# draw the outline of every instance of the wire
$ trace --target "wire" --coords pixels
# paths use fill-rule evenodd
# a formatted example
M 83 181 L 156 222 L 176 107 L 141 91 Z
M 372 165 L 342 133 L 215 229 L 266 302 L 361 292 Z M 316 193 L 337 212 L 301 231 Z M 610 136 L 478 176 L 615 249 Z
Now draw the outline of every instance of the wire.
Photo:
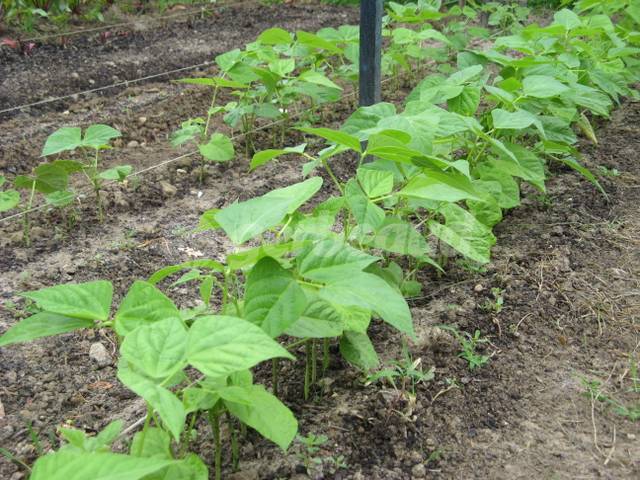
M 44 39 L 66 37 L 87 33 L 97 32 L 127 26 L 135 26 L 139 23 L 135 21 L 127 21 L 118 23 L 102 25 L 98 27 L 83 29 L 67 32 L 52 33 L 24 39 L 17 39 L 21 42 L 36 42 Z M 215 7 L 228 6 L 238 7 L 254 2 L 249 0 L 244 2 L 234 3 L 225 2 L 217 3 L 211 7 L 206 7 L 202 6 L 182 13 L 157 17 L 148 17 L 148 20 L 152 22 L 156 21 L 158 22 L 200 14 L 209 12 L 213 12 Z
M 173 70 L 125 81 L 120 82 L 92 89 L 44 100 L 0 110 L 0 114 L 8 113 L 14 111 L 23 109 L 55 102 L 79 96 L 119 87 L 144 81 L 169 75 L 176 73 L 214 65 L 215 61 L 210 61 L 199 64 L 183 67 Z

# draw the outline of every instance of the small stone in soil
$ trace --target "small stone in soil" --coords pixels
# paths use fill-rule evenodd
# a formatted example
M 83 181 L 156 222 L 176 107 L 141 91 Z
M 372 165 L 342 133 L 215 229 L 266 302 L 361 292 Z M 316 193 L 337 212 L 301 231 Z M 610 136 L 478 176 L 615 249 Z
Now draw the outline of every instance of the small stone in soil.
M 166 181 L 162 180 L 164 181 L 160 181 L 160 186 L 162 193 L 164 197 L 171 197 L 175 196 L 177 192 L 177 188 Z
M 97 364 L 99 368 L 103 368 L 112 364 L 112 359 L 109 353 L 104 345 L 100 342 L 96 342 L 91 345 L 89 352 L 90 359 Z
M 135 148 L 139 146 L 139 142 L 135 140 L 132 140 L 128 142 L 127 145 L 128 148 Z
M 0 400 L 0 420 L 4 418 L 5 416 L 5 410 L 1 398 Z
M 424 465 L 425 464 L 419 463 L 414 466 L 411 471 L 413 478 L 424 478 L 426 475 L 426 469 Z

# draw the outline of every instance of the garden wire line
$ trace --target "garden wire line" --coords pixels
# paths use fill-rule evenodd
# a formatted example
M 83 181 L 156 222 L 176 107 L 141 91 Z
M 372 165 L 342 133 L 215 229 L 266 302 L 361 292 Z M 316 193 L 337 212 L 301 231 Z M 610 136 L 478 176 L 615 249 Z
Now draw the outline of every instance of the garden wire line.
M 21 42 L 34 42 L 51 38 L 55 38 L 68 37 L 81 34 L 88 33 L 98 32 L 115 28 L 130 26 L 135 27 L 139 22 L 133 21 L 126 21 L 117 23 L 101 25 L 102 26 L 65 32 L 51 33 L 23 39 L 19 37 L 17 40 Z M 154 17 L 150 17 L 145 21 L 162 23 L 162 21 L 185 17 L 193 15 L 208 13 L 213 13 L 217 8 L 230 6 L 234 7 L 246 5 L 254 2 L 254 0 L 246 0 L 242 2 L 224 2 L 218 3 L 213 6 L 209 7 L 204 6 L 177 14 Z
M 27 104 L 22 105 L 0 110 L 0 114 L 8 113 L 14 111 L 55 102 L 79 96 L 128 85 L 137 83 L 143 81 L 170 75 L 176 73 L 214 65 L 216 61 L 210 61 L 198 64 L 146 76 L 130 80 L 127 80 L 108 85 L 74 93 L 48 99 L 41 100 Z
M 194 150 L 151 166 L 129 174 L 126 178 L 137 176 L 178 161 L 182 159 L 187 158 L 199 153 L 199 150 Z M 28 214 L 48 208 L 50 205 L 45 203 L 25 211 L 20 212 L 1 218 L 0 223 L 7 223 Z M 283 123 L 287 119 L 281 119 L 258 127 L 247 132 L 243 132 L 230 137 L 232 141 L 240 139 L 249 134 L 267 129 Z M 85 189 L 75 194 L 75 199 L 77 200 L 86 195 L 91 193 L 92 189 Z M 303 113 L 307 113 L 305 109 L 299 109 L 296 113 L 289 117 L 289 120 L 298 119 Z M 342 99 L 347 99 L 357 95 L 359 90 L 355 89 L 342 96 Z M 384 84 L 391 80 L 393 77 L 387 77 L 380 82 Z M 115 181 L 105 182 L 105 185 L 113 184 Z

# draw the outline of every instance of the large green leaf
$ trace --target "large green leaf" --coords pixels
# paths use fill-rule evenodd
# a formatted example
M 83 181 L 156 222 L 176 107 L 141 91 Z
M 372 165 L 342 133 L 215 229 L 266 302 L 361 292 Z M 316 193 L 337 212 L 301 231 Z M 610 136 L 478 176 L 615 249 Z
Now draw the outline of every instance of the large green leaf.
M 20 200 L 20 193 L 15 190 L 8 190 L 0 192 L 0 212 L 8 211 L 14 208 L 19 204 Z
M 357 137 L 361 140 L 365 140 L 368 136 L 367 130 L 372 129 L 377 126 L 379 121 L 386 117 L 396 116 L 396 106 L 390 103 L 383 102 L 368 106 L 358 108 L 344 123 L 341 130 L 349 134 Z
M 243 423 L 258 431 L 261 435 L 277 444 L 285 452 L 296 435 L 298 428 L 298 424 L 292 412 L 276 397 L 269 393 L 260 384 L 244 387 L 251 402 L 250 406 L 225 400 L 225 404 L 230 413 L 236 417 Z
M 277 337 L 298 320 L 307 305 L 307 299 L 303 291 L 291 273 L 280 266 L 278 262 L 270 257 L 265 257 L 258 262 L 248 274 L 245 288 L 244 307 L 244 317 L 252 323 L 260 327 L 273 338 Z
M 522 178 L 538 188 L 542 191 L 545 191 L 545 178 L 544 161 L 540 158 L 532 151 L 519 145 L 506 142 L 501 144 L 507 152 L 498 149 L 499 158 L 490 160 L 495 168 L 505 173 Z
M 250 170 L 253 170 L 260 166 L 265 164 L 278 157 L 287 154 L 299 154 L 303 153 L 306 147 L 306 144 L 302 144 L 294 147 L 289 147 L 281 149 L 269 149 L 258 152 L 253 155 L 250 165 Z
M 136 281 L 131 287 L 120 305 L 118 310 L 115 315 L 115 327 L 118 334 L 123 336 L 128 334 L 140 326 L 167 319 L 179 321 L 180 317 L 179 311 L 170 299 L 152 284 L 144 281 Z
M 321 289 L 319 293 L 320 297 L 334 304 L 346 306 L 356 306 L 366 308 L 375 312 L 385 321 L 404 333 L 413 334 L 413 324 L 408 306 L 404 298 L 386 282 L 378 276 L 364 272 L 360 272 L 332 282 Z
M 22 293 L 21 295 L 34 301 L 41 308 L 46 311 L 70 317 L 89 320 L 97 320 L 104 321 L 108 320 L 111 305 L 113 290 L 111 282 L 102 280 L 76 284 L 65 284 L 30 292 Z
M 234 158 L 235 153 L 233 144 L 230 139 L 226 135 L 219 133 L 214 133 L 206 144 L 199 145 L 200 154 L 206 159 L 210 161 L 223 162 L 231 160 Z
M 123 358 L 147 376 L 154 379 L 163 380 L 175 373 L 186 365 L 187 330 L 181 321 L 171 318 L 140 326 L 126 336 L 120 348 L 120 352 Z
M 470 259 L 479 263 L 488 263 L 490 259 L 490 249 L 495 244 L 496 240 L 490 229 L 479 221 L 467 211 L 455 204 L 445 204 L 438 210 L 445 218 L 446 224 L 442 224 L 432 220 L 428 224 L 431 232 L 441 240 Z
M 81 146 L 82 141 L 81 136 L 81 128 L 77 127 L 63 127 L 51 134 L 47 139 L 43 148 L 42 156 L 52 155 L 63 151 L 72 150 Z
M 186 416 L 186 412 L 181 401 L 170 391 L 152 380 L 136 372 L 125 360 L 121 360 L 118 366 L 118 370 L 117 377 L 125 386 L 144 399 L 158 414 L 176 441 L 179 441 L 183 429 Z
M 326 239 L 315 244 L 297 257 L 296 262 L 300 275 L 308 279 L 321 282 L 328 282 L 345 278 L 352 274 L 360 272 L 379 259 L 366 253 L 356 249 L 338 240 Z
M 466 176 L 456 172 L 448 171 L 442 171 L 435 168 L 424 168 L 423 173 L 412 178 L 405 187 L 398 192 L 399 195 L 408 197 L 439 201 L 454 202 L 466 199 L 471 199 L 480 200 L 480 194 L 476 190 L 471 181 Z
M 378 367 L 380 363 L 376 352 L 367 334 L 353 331 L 345 331 L 340 341 L 340 352 L 347 361 L 353 365 L 366 371 L 374 369 Z
M 357 224 L 365 230 L 374 230 L 378 228 L 384 220 L 385 216 L 385 211 L 367 197 L 354 179 L 352 179 L 346 184 L 345 191 L 346 202 Z
M 0 346 L 29 341 L 39 338 L 56 335 L 73 331 L 82 328 L 90 328 L 94 326 L 93 321 L 88 319 L 73 318 L 48 312 L 40 312 L 21 321 L 12 327 L 0 337 Z
M 342 334 L 344 327 L 344 322 L 340 313 L 328 301 L 316 298 L 310 301 L 306 309 L 300 318 L 286 332 L 286 334 L 292 336 L 300 338 L 328 338 L 337 337 Z
M 497 129 L 518 130 L 522 130 L 534 125 L 539 131 L 543 138 L 545 138 L 545 134 L 543 126 L 537 117 L 528 111 L 519 109 L 513 112 L 509 112 L 503 109 L 498 108 L 491 111 L 494 127 Z
M 250 368 L 263 361 L 276 357 L 294 359 L 288 352 L 259 327 L 241 318 L 228 316 L 204 316 L 197 319 L 189 330 L 189 338 L 187 350 L 187 358 L 190 364 L 210 377 L 215 378 L 225 377 L 231 373 Z
M 358 138 L 343 132 L 326 128 L 308 128 L 299 128 L 299 130 L 309 134 L 318 136 L 338 145 L 344 146 L 359 153 L 362 152 L 360 142 Z
M 522 83 L 524 94 L 527 96 L 537 98 L 549 98 L 561 95 L 569 90 L 567 86 L 561 82 L 550 76 L 542 75 L 531 75 L 524 78 Z
M 279 189 L 274 190 L 260 197 L 254 198 L 247 201 L 233 204 L 216 213 L 214 218 L 235 244 L 241 244 L 265 231 L 278 225 L 287 214 L 291 214 L 316 193 L 322 185 L 322 177 L 313 177 L 303 182 Z
M 366 238 L 365 242 L 368 246 L 386 251 L 403 255 L 409 255 L 421 259 L 429 255 L 429 247 L 423 235 L 417 231 L 413 225 L 398 218 L 388 217 L 379 229 L 372 235 Z
M 86 453 L 66 450 L 48 454 L 38 459 L 35 464 L 29 480 L 139 480 L 174 463 L 174 460 L 154 458 L 143 458 L 111 453 Z
M 95 124 L 97 125 L 92 125 L 86 129 L 82 142 L 82 146 L 90 147 L 96 149 L 108 144 L 111 139 L 121 137 L 121 133 L 117 130 L 107 125 L 101 124 Z
M 376 170 L 369 168 L 359 168 L 357 172 L 357 179 L 366 195 L 371 198 L 374 198 L 389 194 L 393 190 L 394 180 L 393 173 L 388 171 Z
M 292 41 L 292 34 L 281 28 L 271 28 L 264 31 L 258 36 L 257 41 L 264 44 L 269 45 L 289 45 Z
M 491 181 L 499 183 L 501 187 L 501 191 L 496 198 L 500 207 L 504 209 L 514 208 L 520 204 L 520 191 L 519 186 L 515 179 L 509 174 L 498 168 L 497 169 L 493 163 L 486 162 L 479 165 L 476 169 L 478 175 L 481 180 L 487 181 Z

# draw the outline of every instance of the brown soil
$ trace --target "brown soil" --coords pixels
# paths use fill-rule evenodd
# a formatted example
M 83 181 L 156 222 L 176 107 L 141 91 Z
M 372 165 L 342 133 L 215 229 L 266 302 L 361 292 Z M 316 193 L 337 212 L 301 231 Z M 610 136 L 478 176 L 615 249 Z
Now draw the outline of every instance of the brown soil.
M 484 478 L 637 478 L 640 474 L 640 435 L 638 424 L 616 413 L 614 408 L 587 396 L 582 379 L 602 381 L 606 395 L 629 408 L 640 407 L 638 393 L 631 392 L 632 365 L 638 363 L 640 339 L 638 291 L 640 218 L 638 214 L 640 167 L 638 162 L 640 103 L 626 103 L 599 131 L 600 146 L 583 145 L 586 163 L 595 171 L 600 164 L 621 174 L 602 178 L 609 202 L 575 173 L 555 168 L 545 197 L 526 189 L 522 206 L 508 213 L 496 232 L 498 239 L 492 263 L 482 272 L 474 272 L 452 263 L 441 279 L 427 272 L 422 278 L 424 297 L 411 301 L 419 340 L 408 347 L 413 360 L 421 359 L 422 368 L 436 367 L 434 380 L 417 386 L 415 397 L 382 383 L 365 386 L 360 375 L 332 353 L 332 362 L 312 401 L 302 402 L 302 361 L 285 366 L 281 395 L 299 417 L 301 434 L 327 435 L 307 476 L 304 464 L 305 449 L 297 442 L 286 455 L 251 432 L 242 447 L 241 472 L 226 477 L 238 479 L 313 478 L 337 479 Z M 94 224 L 88 209 L 73 232 L 67 232 L 56 216 L 34 229 L 34 248 L 19 247 L 19 225 L 4 225 L 0 242 L 0 333 L 26 313 L 18 292 L 66 282 L 105 278 L 114 282 L 117 302 L 134 279 L 144 278 L 160 267 L 200 256 L 221 258 L 231 247 L 222 234 L 192 232 L 202 211 L 300 180 L 299 164 L 287 160 L 246 175 L 247 159 L 240 159 L 235 165 L 209 167 L 207 181 L 199 186 L 191 158 L 152 172 L 140 184 L 110 191 L 110 220 L 102 225 Z M 115 365 L 99 369 L 88 358 L 90 344 L 98 340 L 115 351 L 107 332 L 80 332 L 0 350 L 0 398 L 5 414 L 0 419 L 0 446 L 30 464 L 38 452 L 29 431 L 35 432 L 44 449 L 56 446 L 55 427 L 65 422 L 95 432 L 115 417 L 133 423 L 145 407 L 115 379 Z M 145 142 L 145 147 L 117 149 L 126 160 L 143 167 L 175 155 L 164 139 L 170 125 L 201 109 L 204 96 L 160 83 L 129 91 L 132 96 L 77 102 L 78 109 L 69 114 L 79 124 L 115 117 L 129 138 Z M 479 353 L 492 356 L 488 363 L 472 372 L 458 355 L 459 346 L 450 335 L 434 326 L 445 323 L 471 333 L 478 328 L 488 340 Z M 31 134 L 17 149 L 13 143 L 0 154 L 0 168 L 21 172 L 41 147 L 40 134 Z M 401 358 L 401 339 L 378 323 L 373 328 L 374 343 L 386 363 Z M 14 135 L 31 122 L 46 130 L 59 125 L 63 112 L 39 112 L 2 123 Z M 15 480 L 26 477 L 24 472 L 0 455 L 0 478 Z M 305 15 L 322 24 L 341 23 L 339 10 L 322 7 L 323 15 Z M 184 286 L 167 290 L 183 306 L 193 305 L 194 292 Z M 498 313 L 486 307 L 493 287 L 503 289 L 504 308 Z M 203 424 L 199 454 L 212 459 L 208 430 Z M 346 105 L 336 107 L 330 118 L 337 121 L 349 113 Z M 161 179 L 177 187 L 175 194 L 161 194 Z M 136 110 L 113 117 L 116 108 L 125 104 Z M 353 165 L 340 165 L 338 175 L 348 175 Z

